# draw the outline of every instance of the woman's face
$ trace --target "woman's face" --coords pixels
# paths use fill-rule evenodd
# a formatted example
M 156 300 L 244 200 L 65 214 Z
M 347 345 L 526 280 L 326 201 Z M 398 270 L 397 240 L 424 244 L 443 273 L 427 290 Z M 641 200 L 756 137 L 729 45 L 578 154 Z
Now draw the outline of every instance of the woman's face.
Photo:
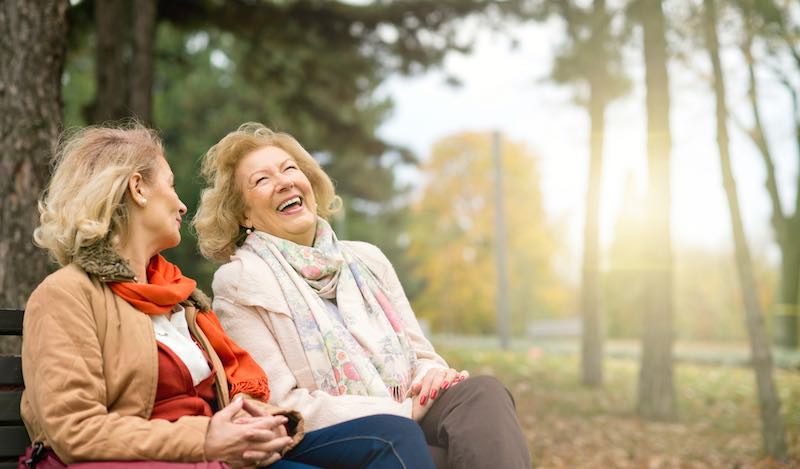
M 152 234 L 158 251 L 177 246 L 181 240 L 180 229 L 182 217 L 188 210 L 179 198 L 174 187 L 174 176 L 167 162 L 163 157 L 159 157 L 151 176 L 145 181 L 142 193 L 147 201 L 143 208 L 141 219 L 136 222 L 142 224 L 146 231 Z
M 245 208 L 243 225 L 289 240 L 297 244 L 311 246 L 314 240 L 316 225 L 316 212 L 317 206 L 311 183 L 292 157 L 282 148 L 267 145 L 244 156 L 237 166 L 235 174 L 236 184 L 242 192 Z

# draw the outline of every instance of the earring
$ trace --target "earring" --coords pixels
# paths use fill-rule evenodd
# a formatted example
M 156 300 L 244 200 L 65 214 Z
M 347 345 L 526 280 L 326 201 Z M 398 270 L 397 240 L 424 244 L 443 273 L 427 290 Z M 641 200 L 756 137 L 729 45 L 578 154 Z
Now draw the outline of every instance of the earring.
M 147 199 L 143 197 L 141 199 L 141 204 L 143 205 L 147 203 Z
M 247 235 L 253 234 L 251 233 L 253 232 L 252 228 L 248 227 L 245 231 Z

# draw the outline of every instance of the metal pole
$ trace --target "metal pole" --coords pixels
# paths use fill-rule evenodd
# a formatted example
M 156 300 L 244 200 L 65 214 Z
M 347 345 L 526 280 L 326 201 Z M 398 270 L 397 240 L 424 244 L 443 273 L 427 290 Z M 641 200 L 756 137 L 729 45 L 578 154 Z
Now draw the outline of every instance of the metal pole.
M 494 165 L 495 213 L 495 248 L 497 291 L 496 299 L 497 315 L 497 328 L 501 349 L 509 349 L 509 320 L 508 287 L 506 253 L 506 227 L 505 220 L 502 155 L 501 150 L 501 137 L 499 131 L 494 131 L 492 135 L 492 152 Z

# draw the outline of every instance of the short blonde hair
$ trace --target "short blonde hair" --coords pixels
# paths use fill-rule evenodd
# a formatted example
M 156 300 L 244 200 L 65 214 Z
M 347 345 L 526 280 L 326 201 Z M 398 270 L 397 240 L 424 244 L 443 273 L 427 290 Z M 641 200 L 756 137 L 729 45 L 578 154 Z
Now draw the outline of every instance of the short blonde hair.
M 65 132 L 61 138 L 53 159 L 53 175 L 39 203 L 40 223 L 33 235 L 35 244 L 48 250 L 52 258 L 62 266 L 69 264 L 82 248 L 106 238 L 115 246 L 127 227 L 128 215 L 126 191 L 130 177 L 138 171 L 146 181 L 150 176 L 159 157 L 164 156 L 160 137 L 153 131 L 134 121 L 115 127 L 93 126 Z
M 197 235 L 200 252 L 204 257 L 223 262 L 227 261 L 236 249 L 236 243 L 241 235 L 241 228 L 245 207 L 240 187 L 236 184 L 235 173 L 239 162 L 248 154 L 263 147 L 274 146 L 286 151 L 295 161 L 300 169 L 309 180 L 317 202 L 317 215 L 326 218 L 340 209 L 341 200 L 335 193 L 334 186 L 331 180 L 318 163 L 299 143 L 296 139 L 287 133 L 275 132 L 259 123 L 249 122 L 242 125 L 235 131 L 229 133 L 216 144 L 210 148 L 203 158 L 202 172 L 208 187 L 202 191 L 200 204 L 192 222 Z

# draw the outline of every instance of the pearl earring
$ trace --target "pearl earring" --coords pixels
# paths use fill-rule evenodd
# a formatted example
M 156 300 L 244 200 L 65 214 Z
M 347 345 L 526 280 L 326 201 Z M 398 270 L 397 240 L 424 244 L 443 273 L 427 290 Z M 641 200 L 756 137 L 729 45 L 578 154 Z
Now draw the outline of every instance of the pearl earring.
M 249 228 L 249 226 L 245 231 L 247 235 L 253 234 L 251 233 L 253 232 L 252 228 Z
M 143 205 L 147 203 L 147 199 L 143 197 L 142 199 L 141 197 L 141 202 Z

